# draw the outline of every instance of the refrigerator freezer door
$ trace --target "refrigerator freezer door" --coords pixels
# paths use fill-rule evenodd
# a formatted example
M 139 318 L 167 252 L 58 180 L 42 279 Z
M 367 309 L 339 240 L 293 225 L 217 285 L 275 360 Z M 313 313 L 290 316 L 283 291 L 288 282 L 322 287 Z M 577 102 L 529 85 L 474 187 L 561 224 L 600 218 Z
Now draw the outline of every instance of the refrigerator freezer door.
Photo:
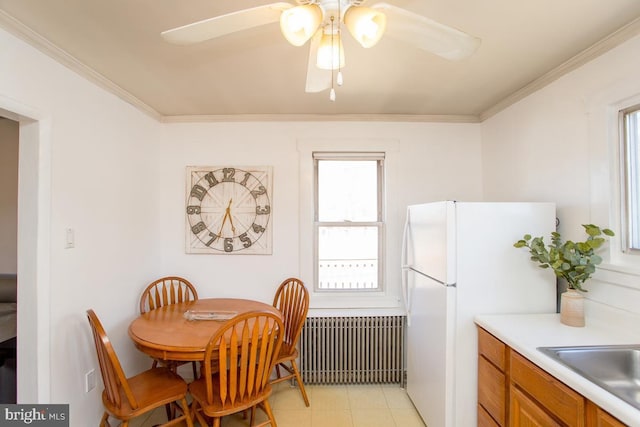
M 413 293 L 412 300 L 411 321 L 407 329 L 407 392 L 419 413 L 428 426 L 443 427 L 453 427 L 453 392 L 454 339 L 453 332 L 455 321 L 455 287 L 447 287 L 415 271 L 409 271 L 409 280 Z
M 435 280 L 448 285 L 456 285 L 456 267 L 455 262 L 456 246 L 456 239 L 455 202 L 447 201 L 426 204 L 409 206 L 408 211 L 408 235 L 406 239 L 407 251 L 407 263 L 412 269 L 427 275 Z

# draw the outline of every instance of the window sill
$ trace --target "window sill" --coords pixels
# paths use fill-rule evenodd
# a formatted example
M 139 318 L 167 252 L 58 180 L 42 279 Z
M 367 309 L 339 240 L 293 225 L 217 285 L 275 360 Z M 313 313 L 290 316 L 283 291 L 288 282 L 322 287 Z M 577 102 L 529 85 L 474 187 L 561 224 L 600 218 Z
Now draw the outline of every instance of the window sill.
M 341 308 L 343 309 L 335 308 L 310 308 L 307 316 L 311 318 L 326 317 L 357 317 L 380 316 L 405 316 L 406 312 L 399 307 L 395 308 Z
M 342 294 L 336 295 L 336 293 L 326 294 L 313 293 L 310 297 L 310 310 L 326 310 L 330 311 L 334 310 L 341 311 L 343 316 L 345 310 L 368 310 L 372 309 L 377 311 L 385 309 L 397 310 L 404 313 L 401 301 L 396 297 L 385 295 L 375 295 L 362 293 L 347 295 Z

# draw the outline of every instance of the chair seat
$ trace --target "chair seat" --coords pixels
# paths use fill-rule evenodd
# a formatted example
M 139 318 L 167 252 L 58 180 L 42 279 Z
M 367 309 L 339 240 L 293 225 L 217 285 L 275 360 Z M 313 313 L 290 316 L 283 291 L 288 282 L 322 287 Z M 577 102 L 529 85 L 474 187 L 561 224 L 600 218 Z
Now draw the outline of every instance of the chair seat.
M 211 404 L 207 403 L 206 379 L 201 378 L 189 384 L 189 391 L 192 397 L 200 403 L 206 415 L 211 416 L 220 417 L 232 414 L 250 408 L 263 401 L 271 395 L 272 391 L 271 385 L 267 384 L 261 393 L 241 397 L 232 404 L 230 403 L 223 404 L 219 399 L 220 393 L 219 378 L 219 374 L 217 373 L 212 376 L 213 396 L 217 398 Z
M 122 421 L 121 426 L 128 427 L 130 419 L 144 414 L 164 405 L 168 408 L 180 407 L 182 411 L 182 416 L 172 417 L 162 426 L 173 426 L 186 421 L 188 427 L 194 427 L 186 397 L 188 387 L 185 381 L 174 372 L 165 367 L 159 368 L 152 368 L 131 377 L 127 378 L 110 341 L 99 319 L 93 310 L 89 309 L 86 314 L 91 328 L 104 386 L 102 398 L 105 411 L 100 422 L 101 427 L 109 426 L 109 418 L 114 417 Z
M 120 390 L 122 404 L 119 409 L 113 406 L 106 397 L 106 390 L 103 394 L 103 402 L 107 410 L 119 419 L 129 419 L 149 411 L 150 408 L 160 407 L 164 405 L 175 401 L 180 396 L 184 396 L 187 391 L 187 385 L 181 377 L 166 367 L 159 367 L 150 369 L 127 379 L 132 392 L 139 406 L 135 409 L 130 406 L 123 390 Z
M 292 344 L 283 342 L 276 363 L 281 363 L 293 359 L 297 359 L 299 354 L 297 348 L 292 346 Z

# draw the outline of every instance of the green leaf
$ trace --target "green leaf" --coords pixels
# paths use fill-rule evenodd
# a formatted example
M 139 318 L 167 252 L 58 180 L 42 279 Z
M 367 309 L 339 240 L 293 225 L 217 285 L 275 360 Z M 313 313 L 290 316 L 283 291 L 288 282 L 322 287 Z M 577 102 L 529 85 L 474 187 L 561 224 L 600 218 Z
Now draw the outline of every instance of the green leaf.
M 600 247 L 605 241 L 605 239 L 603 238 L 594 238 L 594 239 L 587 242 L 587 243 L 592 249 L 596 249 Z
M 597 236 L 601 234 L 600 228 L 599 227 L 592 224 L 583 224 L 583 226 L 585 229 L 586 233 L 590 236 Z
M 586 240 L 579 242 L 574 242 L 570 240 L 563 241 L 560 233 L 555 231 L 551 233 L 551 244 L 546 245 L 542 236 L 533 238 L 528 234 L 512 245 L 517 248 L 528 247 L 531 261 L 537 263 L 539 267 L 544 269 L 551 268 L 556 277 L 565 279 L 571 288 L 586 292 L 582 287 L 582 283 L 589 279 L 596 269 L 596 265 L 602 263 L 602 258 L 595 254 L 595 250 L 601 248 L 606 241 L 602 235 L 611 236 L 615 235 L 610 229 L 603 229 L 593 224 L 582 224 L 587 235 Z
M 593 239 L 592 241 L 582 242 L 577 243 L 576 246 L 579 251 L 583 253 L 590 251 L 592 249 L 592 245 Z

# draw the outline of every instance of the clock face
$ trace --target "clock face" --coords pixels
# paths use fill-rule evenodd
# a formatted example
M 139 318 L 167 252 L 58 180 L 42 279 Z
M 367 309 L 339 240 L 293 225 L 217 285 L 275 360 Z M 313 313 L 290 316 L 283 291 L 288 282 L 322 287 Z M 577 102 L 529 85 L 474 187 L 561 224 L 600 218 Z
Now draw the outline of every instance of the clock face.
M 186 238 L 187 253 L 236 254 L 271 254 L 271 167 L 187 167 Z

